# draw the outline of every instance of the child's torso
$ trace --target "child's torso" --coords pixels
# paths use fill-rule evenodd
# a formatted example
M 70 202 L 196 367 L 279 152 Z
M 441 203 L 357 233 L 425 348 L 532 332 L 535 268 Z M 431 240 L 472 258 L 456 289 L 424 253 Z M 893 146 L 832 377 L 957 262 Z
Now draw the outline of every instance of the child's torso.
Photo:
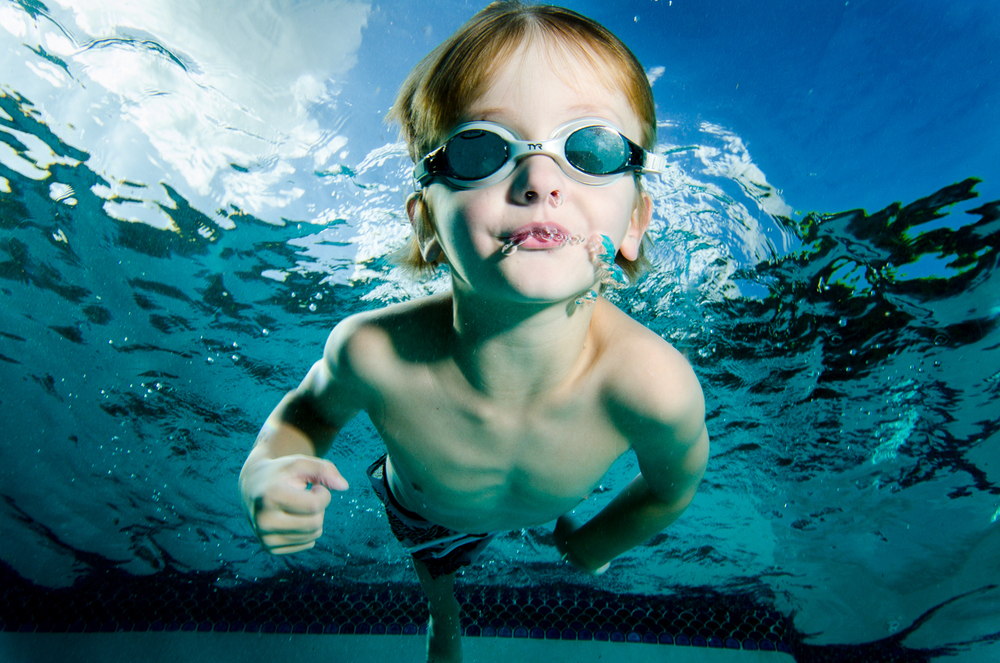
M 596 488 L 614 461 L 629 448 L 629 442 L 613 422 L 604 401 L 610 367 L 621 361 L 595 350 L 581 368 L 557 386 L 528 399 L 516 390 L 507 400 L 485 394 L 468 383 L 445 345 L 433 341 L 448 335 L 451 308 L 431 304 L 390 320 L 383 318 L 356 337 L 356 368 L 371 397 L 366 409 L 387 446 L 390 487 L 403 506 L 442 526 L 473 533 L 524 528 L 548 522 L 570 510 Z
M 427 381 L 398 392 L 382 389 L 383 404 L 375 423 L 386 444 L 390 462 L 390 486 L 399 502 L 433 522 L 460 531 L 475 533 L 525 528 L 547 522 L 571 510 L 595 488 L 611 465 L 628 447 L 628 443 L 614 427 L 591 393 L 578 393 L 568 402 L 540 402 L 518 412 L 493 411 L 479 404 L 462 403 L 443 397 L 439 386 Z

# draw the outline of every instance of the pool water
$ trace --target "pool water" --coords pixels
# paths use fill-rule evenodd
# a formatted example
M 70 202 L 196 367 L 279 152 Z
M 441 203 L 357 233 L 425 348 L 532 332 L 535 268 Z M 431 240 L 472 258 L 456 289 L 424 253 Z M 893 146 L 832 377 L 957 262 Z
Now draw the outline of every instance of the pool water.
M 549 527 L 504 534 L 462 579 L 469 634 L 602 638 L 790 651 L 798 660 L 990 660 L 1000 638 L 1000 331 L 1000 189 L 993 157 L 1000 151 L 1000 16 L 986 0 L 947 6 L 919 2 L 733 3 L 653 0 L 617 3 L 567 2 L 615 30 L 647 66 L 658 105 L 660 151 L 670 153 L 670 170 L 647 183 L 655 200 L 653 274 L 609 295 L 620 307 L 681 349 L 705 387 L 713 456 L 697 499 L 682 519 L 595 580 L 558 565 Z M 0 0 L 0 409 L 8 431 L 1 452 L 0 631 L 191 630 L 374 632 L 421 628 L 413 574 L 370 490 L 355 489 L 333 499 L 326 535 L 312 551 L 281 559 L 263 554 L 240 513 L 235 487 L 238 471 L 264 417 L 314 360 L 332 324 L 348 314 L 444 289 L 444 273 L 415 284 L 388 259 L 409 233 L 403 206 L 412 165 L 383 117 L 400 82 L 415 62 L 481 6 L 474 2 L 257 2 L 252 12 L 237 3 Z M 360 416 L 338 439 L 331 454 L 353 486 L 365 486 L 364 467 L 382 452 L 371 423 Z M 635 474 L 634 459 L 624 457 L 578 514 L 586 518 Z M 508 606 L 535 606 L 531 617 Z

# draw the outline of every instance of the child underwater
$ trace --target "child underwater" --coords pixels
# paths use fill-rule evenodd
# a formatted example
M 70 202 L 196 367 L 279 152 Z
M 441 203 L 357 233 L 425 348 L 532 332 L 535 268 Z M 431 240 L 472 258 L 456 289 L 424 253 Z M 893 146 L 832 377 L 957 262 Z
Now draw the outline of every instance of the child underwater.
M 481 11 L 417 65 L 403 85 L 389 117 L 400 124 L 414 164 L 415 191 L 405 204 L 414 232 L 404 263 L 417 272 L 446 264 L 453 284 L 449 292 L 351 316 L 335 325 L 319 361 L 270 414 L 240 474 L 240 496 L 263 548 L 276 555 L 311 549 L 321 534 L 330 492 L 350 489 L 333 462 L 323 458 L 341 427 L 364 410 L 385 442 L 386 453 L 369 467 L 370 482 L 386 508 L 393 533 L 409 551 L 430 607 L 427 661 L 461 661 L 460 607 L 454 595 L 455 572 L 473 563 L 496 533 L 555 522 L 554 538 L 561 558 L 586 573 L 603 574 L 616 556 L 648 540 L 678 518 L 692 501 L 710 455 L 703 392 L 689 364 L 671 345 L 601 297 L 601 290 L 638 277 L 646 264 L 644 242 L 653 207 L 641 183 L 642 173 L 664 170 L 666 159 L 654 153 L 655 107 L 646 73 L 629 49 L 601 25 L 565 8 L 497 1 Z M 631 449 L 641 473 L 590 521 L 580 525 L 567 514 L 593 491 L 616 459 Z

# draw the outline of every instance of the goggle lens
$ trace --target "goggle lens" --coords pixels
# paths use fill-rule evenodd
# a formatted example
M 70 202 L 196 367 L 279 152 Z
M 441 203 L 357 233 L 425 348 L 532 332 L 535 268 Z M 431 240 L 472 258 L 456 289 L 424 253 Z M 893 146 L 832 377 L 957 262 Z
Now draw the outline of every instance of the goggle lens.
M 565 155 L 568 162 L 579 170 L 594 175 L 607 175 L 618 171 L 627 163 L 628 155 L 625 142 L 621 135 L 608 127 L 593 126 L 583 128 L 574 132 L 567 138 L 565 146 Z
M 474 180 L 485 178 L 500 169 L 508 159 L 507 142 L 498 134 L 485 130 L 468 130 L 458 134 L 449 140 L 444 154 L 448 164 L 454 173 L 463 179 Z

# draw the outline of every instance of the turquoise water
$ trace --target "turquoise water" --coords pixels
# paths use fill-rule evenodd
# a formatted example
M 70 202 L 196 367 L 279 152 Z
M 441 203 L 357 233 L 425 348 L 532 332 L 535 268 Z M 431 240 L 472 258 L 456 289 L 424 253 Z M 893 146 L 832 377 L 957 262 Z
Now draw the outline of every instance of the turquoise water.
M 670 172 L 648 182 L 655 199 L 653 274 L 612 296 L 619 305 L 686 353 L 705 386 L 714 451 L 700 495 L 684 518 L 598 580 L 583 580 L 557 564 L 548 528 L 504 535 L 465 580 L 479 584 L 517 587 L 570 583 L 651 595 L 713 591 L 749 596 L 784 613 L 812 645 L 866 643 L 903 634 L 906 647 L 983 656 L 1000 634 L 1000 449 L 1000 359 L 998 259 L 1000 192 L 992 158 L 1000 147 L 1000 66 L 995 60 L 1000 18 L 988 1 L 943 8 L 931 3 L 735 4 L 660 1 L 568 4 L 608 25 L 633 47 L 655 84 L 662 151 L 672 150 Z M 370 491 L 354 490 L 333 503 L 327 520 L 344 524 L 308 553 L 280 559 L 262 554 L 239 513 L 234 482 L 263 417 L 312 363 L 330 327 L 344 315 L 445 288 L 444 276 L 413 284 L 386 259 L 408 233 L 403 206 L 411 167 L 393 129 L 381 122 L 396 87 L 417 60 L 479 7 L 460 2 L 399 3 L 329 2 L 146 3 L 134 8 L 96 2 L 0 2 L 0 376 L 7 434 L 0 464 L 1 560 L 9 572 L 45 587 L 68 587 L 113 569 L 151 578 L 169 571 L 211 573 L 226 590 L 293 570 L 358 583 L 412 582 L 411 572 Z M 352 424 L 330 452 L 355 487 L 381 445 L 363 417 Z M 605 499 L 635 472 L 625 458 L 605 480 Z

